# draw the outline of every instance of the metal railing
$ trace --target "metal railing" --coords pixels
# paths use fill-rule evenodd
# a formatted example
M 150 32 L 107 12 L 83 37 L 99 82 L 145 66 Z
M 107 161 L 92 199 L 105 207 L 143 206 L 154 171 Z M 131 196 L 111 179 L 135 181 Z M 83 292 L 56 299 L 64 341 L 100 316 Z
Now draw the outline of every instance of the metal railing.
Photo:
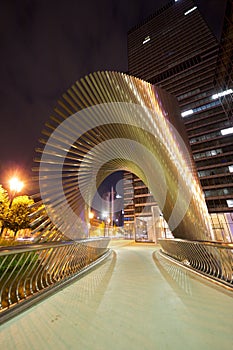
M 0 318 L 9 311 L 26 302 L 47 291 L 55 288 L 77 276 L 81 272 L 93 265 L 95 261 L 99 260 L 110 250 L 107 248 L 110 238 L 103 238 L 99 239 L 92 239 L 76 241 L 43 243 L 19 246 L 3 247 L 0 248 Z
M 202 274 L 211 278 L 233 289 L 233 243 L 225 243 L 206 241 L 192 241 L 177 239 L 159 239 L 159 243 L 162 248 L 162 252 L 168 256 L 173 258 L 183 265 L 201 273 Z

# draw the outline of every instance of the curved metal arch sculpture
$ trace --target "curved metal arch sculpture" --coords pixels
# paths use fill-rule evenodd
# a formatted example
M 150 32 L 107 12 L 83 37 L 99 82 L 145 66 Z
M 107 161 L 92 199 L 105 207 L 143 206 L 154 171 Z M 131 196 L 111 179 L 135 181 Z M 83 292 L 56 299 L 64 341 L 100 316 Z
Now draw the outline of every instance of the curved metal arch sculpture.
M 37 151 L 41 153 L 39 173 L 40 194 L 48 215 L 46 221 L 43 214 L 36 219 L 42 233 L 46 230 L 58 231 L 73 239 L 86 237 L 86 211 L 90 206 L 97 187 L 109 174 L 119 170 L 127 170 L 132 172 L 142 179 L 157 200 L 159 206 L 175 237 L 190 239 L 212 239 L 212 230 L 203 193 L 196 175 L 189 149 L 182 137 L 182 129 L 176 130 L 179 114 L 174 108 L 170 122 L 168 112 L 174 102 L 168 95 L 152 85 L 139 79 L 122 73 L 110 72 L 99 72 L 89 75 L 74 84 L 63 96 L 46 126 L 45 134 L 47 138 L 40 140 L 44 147 Z

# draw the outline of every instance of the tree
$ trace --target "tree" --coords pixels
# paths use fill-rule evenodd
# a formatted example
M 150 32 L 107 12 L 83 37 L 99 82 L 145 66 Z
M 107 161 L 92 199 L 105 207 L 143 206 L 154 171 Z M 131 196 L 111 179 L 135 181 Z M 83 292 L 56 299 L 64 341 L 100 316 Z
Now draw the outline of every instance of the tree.
M 19 196 L 14 198 L 11 204 L 8 208 L 8 210 L 4 226 L 14 231 L 14 236 L 16 236 L 16 234 L 20 229 L 24 229 L 30 227 L 30 224 L 31 220 L 29 216 L 33 211 L 31 207 L 32 204 L 34 204 L 34 201 L 27 196 L 25 195 L 23 196 Z
M 4 224 L 7 214 L 9 206 L 10 201 L 9 198 L 7 191 L 0 185 L 0 221 L 2 228 L 4 225 Z M 1 232 L 2 234 L 2 229 Z

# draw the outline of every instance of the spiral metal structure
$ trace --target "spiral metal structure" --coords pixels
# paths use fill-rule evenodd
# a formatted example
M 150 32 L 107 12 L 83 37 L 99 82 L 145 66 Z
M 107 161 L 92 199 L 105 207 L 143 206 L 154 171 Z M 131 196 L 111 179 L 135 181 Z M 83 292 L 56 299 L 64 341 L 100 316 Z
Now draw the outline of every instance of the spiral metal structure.
M 79 239 L 87 236 L 87 215 L 97 188 L 104 179 L 112 173 L 119 170 L 129 171 L 137 175 L 145 184 L 154 196 L 167 222 L 175 237 L 190 239 L 212 239 L 212 230 L 204 196 L 195 172 L 189 149 L 174 124 L 170 121 L 166 112 L 166 103 L 170 103 L 169 99 L 164 102 L 161 91 L 150 84 L 137 78 L 122 73 L 110 72 L 98 72 L 89 75 L 74 84 L 61 98 L 43 133 L 45 137 L 40 140 L 43 147 L 37 150 L 41 154 L 38 159 L 39 165 L 35 170 L 38 174 L 37 178 L 40 189 L 39 193 L 41 201 L 36 204 L 37 210 L 34 214 L 34 232 L 40 237 L 46 237 L 53 240 L 66 236 L 71 239 Z

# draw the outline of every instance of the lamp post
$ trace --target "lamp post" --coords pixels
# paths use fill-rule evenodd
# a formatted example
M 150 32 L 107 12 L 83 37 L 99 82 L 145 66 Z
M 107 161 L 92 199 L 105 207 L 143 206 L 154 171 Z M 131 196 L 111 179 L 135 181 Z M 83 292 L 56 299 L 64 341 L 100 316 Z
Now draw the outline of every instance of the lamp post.
M 14 196 L 15 198 L 16 193 L 18 193 L 23 189 L 24 185 L 24 183 L 16 177 L 12 177 L 9 181 L 10 193 L 10 201 L 8 211 L 11 207 L 13 202 Z M 4 222 L 1 228 L 0 236 L 2 236 L 2 234 L 4 230 L 5 227 Z
M 89 219 L 89 226 L 88 224 L 89 228 L 89 239 L 91 235 L 91 225 L 92 227 L 91 222 L 94 217 L 94 213 L 90 211 L 89 210 L 89 215 L 88 213 Z
M 18 193 L 23 189 L 24 185 L 24 183 L 16 177 L 14 177 L 10 179 L 9 182 L 11 194 L 11 198 L 9 206 L 9 208 L 11 207 L 13 200 L 16 194 L 17 193 Z
M 108 212 L 104 211 L 102 214 L 102 218 L 104 223 L 104 238 L 106 235 L 106 221 L 108 216 Z
M 108 229 L 107 233 L 108 231 L 108 237 L 109 235 L 109 231 L 111 220 L 111 218 L 109 216 L 107 220 L 108 225 Z

